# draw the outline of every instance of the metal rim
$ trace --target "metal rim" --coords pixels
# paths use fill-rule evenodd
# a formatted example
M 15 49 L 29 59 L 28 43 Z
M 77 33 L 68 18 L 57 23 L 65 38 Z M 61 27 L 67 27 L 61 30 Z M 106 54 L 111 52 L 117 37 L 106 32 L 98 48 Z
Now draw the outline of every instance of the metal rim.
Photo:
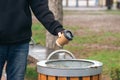
M 48 75 L 61 76 L 87 76 L 99 74 L 102 72 L 102 65 L 104 65 L 100 62 L 92 60 L 80 59 L 74 59 L 76 60 L 89 61 L 94 63 L 94 65 L 83 68 L 58 68 L 48 67 L 46 64 L 47 60 L 46 62 L 45 60 L 37 63 L 37 69 L 38 73 L 40 73 Z

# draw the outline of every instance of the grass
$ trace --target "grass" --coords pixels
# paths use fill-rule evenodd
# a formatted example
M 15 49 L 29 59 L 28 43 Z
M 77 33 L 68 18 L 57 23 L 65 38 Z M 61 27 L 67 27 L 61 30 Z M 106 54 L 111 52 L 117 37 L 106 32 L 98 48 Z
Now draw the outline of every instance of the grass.
M 26 76 L 25 74 L 25 76 L 26 80 L 37 80 L 38 76 L 38 74 L 36 70 L 36 67 L 32 66 L 31 68 L 31 66 L 27 66 Z
M 64 13 L 66 15 L 74 15 L 72 14 L 77 15 L 81 15 L 82 13 L 82 15 L 86 14 L 93 15 L 98 15 L 107 14 L 116 15 L 120 15 L 120 11 L 118 10 L 109 10 L 105 9 L 107 10 L 95 11 L 75 11 L 77 10 L 71 11 L 65 10 Z
M 90 44 L 98 44 L 109 45 L 120 46 L 120 42 L 119 44 L 120 40 L 120 35 L 119 37 L 120 33 L 108 32 L 94 33 L 96 32 L 88 32 L 87 35 L 85 35 L 75 36 L 74 41 L 73 42 L 77 44 L 87 44 L 85 43 Z
M 105 10 L 106 14 L 111 14 L 116 15 L 120 15 L 120 11 L 118 10 L 106 10 L 106 12 Z
M 103 67 L 103 74 L 111 76 L 110 73 L 111 75 L 111 70 L 113 70 L 113 68 L 118 68 L 119 65 L 120 67 L 120 49 L 118 49 L 120 46 L 120 32 L 104 31 L 101 30 L 101 32 L 97 32 L 91 31 L 86 28 L 80 27 L 79 28 L 74 26 L 66 26 L 64 27 L 70 30 L 72 30 L 72 31 L 74 34 L 75 35 L 74 38 L 68 45 L 64 46 L 64 49 L 69 50 L 76 55 L 77 58 L 84 58 L 93 60 L 97 60 L 103 63 L 104 64 Z M 45 46 L 45 40 L 46 42 L 45 38 L 46 32 L 45 28 L 40 24 L 38 22 L 37 24 L 33 24 L 32 31 L 33 29 L 33 38 L 35 41 L 37 43 L 41 45 Z M 37 80 L 36 77 L 37 77 L 36 68 L 32 67 L 33 68 L 29 67 L 27 69 L 26 77 L 30 77 L 31 78 L 27 80 Z M 103 11 L 107 14 L 113 14 L 113 15 L 115 14 L 120 15 L 120 11 L 112 11 L 114 10 L 109 11 L 105 10 L 107 11 Z M 82 31 L 86 33 L 82 33 L 78 34 L 79 32 L 79 31 L 77 32 L 78 29 L 82 30 L 84 30 Z M 111 47 L 110 49 L 108 48 L 101 48 L 101 46 L 104 46 Z M 95 45 L 93 44 L 98 44 L 99 46 L 92 47 L 92 45 Z M 70 12 L 65 13 L 67 14 Z
M 32 25 L 32 30 L 33 36 L 32 36 L 34 40 L 37 44 L 41 44 L 41 45 L 45 46 L 45 38 L 46 32 L 45 34 L 46 31 L 44 27 L 42 27 L 44 26 L 39 23 L 35 24 Z
M 93 52 L 94 56 L 91 56 L 87 58 L 89 59 L 96 60 L 100 61 L 104 64 L 103 67 L 104 74 L 110 74 L 111 69 L 115 67 L 120 66 L 120 50 L 99 50 L 101 51 L 97 51 Z
M 103 66 L 103 73 L 106 74 L 110 74 L 111 68 L 113 67 L 117 67 L 120 63 L 120 50 L 104 49 L 93 48 L 89 48 L 85 46 L 82 45 L 87 44 L 96 44 L 105 45 L 119 47 L 120 45 L 120 32 L 116 33 L 117 32 L 105 32 L 95 33 L 95 32 L 84 29 L 82 30 L 85 30 L 86 34 L 78 35 L 77 33 L 76 35 L 73 40 L 73 41 L 68 44 L 68 45 L 63 48 L 69 50 L 72 52 L 76 54 L 77 53 L 82 58 L 81 56 L 87 56 L 84 58 L 95 60 L 101 61 L 104 65 Z M 45 45 L 45 29 L 39 24 L 33 24 L 33 38 L 34 38 L 36 42 L 41 44 L 42 42 L 42 45 Z M 74 33 L 77 30 L 76 27 L 69 27 L 69 29 L 73 30 Z M 30 72 L 32 72 L 31 70 L 28 75 L 32 75 L 37 76 Z M 28 69 L 30 70 L 29 67 Z

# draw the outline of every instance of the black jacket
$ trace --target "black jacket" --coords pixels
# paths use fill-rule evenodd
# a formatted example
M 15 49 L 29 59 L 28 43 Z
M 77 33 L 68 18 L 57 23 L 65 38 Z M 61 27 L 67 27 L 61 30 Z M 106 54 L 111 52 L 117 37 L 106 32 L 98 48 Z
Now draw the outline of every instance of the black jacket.
M 56 35 L 57 35 L 58 32 L 63 30 L 62 26 L 58 21 L 54 20 L 54 17 L 50 10 L 49 12 L 48 4 L 48 0 L 0 0 L 0 44 L 9 44 L 25 42 L 29 42 L 32 34 L 31 29 L 32 22 L 31 13 L 31 9 L 37 18 L 45 27 L 51 34 Z

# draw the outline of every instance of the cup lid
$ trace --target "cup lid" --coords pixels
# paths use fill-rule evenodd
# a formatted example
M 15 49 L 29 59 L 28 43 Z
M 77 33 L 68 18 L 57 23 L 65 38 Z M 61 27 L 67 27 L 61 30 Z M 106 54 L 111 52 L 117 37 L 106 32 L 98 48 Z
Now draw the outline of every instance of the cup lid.
M 64 30 L 64 35 L 68 40 L 72 40 L 73 39 L 73 35 L 71 31 L 67 30 Z

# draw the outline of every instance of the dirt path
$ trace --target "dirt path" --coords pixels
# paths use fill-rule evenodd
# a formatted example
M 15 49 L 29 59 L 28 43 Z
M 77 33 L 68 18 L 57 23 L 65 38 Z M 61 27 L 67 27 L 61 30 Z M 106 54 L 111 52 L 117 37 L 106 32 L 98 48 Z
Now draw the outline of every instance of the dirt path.
M 77 27 L 76 32 L 75 30 L 76 34 L 76 35 L 80 35 L 77 33 L 81 32 L 81 34 L 82 34 L 86 33 L 84 31 L 84 27 L 86 30 L 86 28 L 94 32 L 98 32 L 98 33 L 102 31 L 105 32 L 105 31 L 116 32 L 116 33 L 120 32 L 120 15 L 116 15 L 110 14 L 105 13 L 105 11 L 101 11 L 95 12 L 97 11 L 93 12 L 95 11 L 91 12 L 85 11 L 74 12 L 76 11 L 70 11 L 72 12 L 68 12 L 64 14 L 63 24 L 64 26 L 68 26 Z M 118 47 L 117 47 L 113 45 L 109 46 L 111 45 L 107 45 L 93 44 L 85 44 L 82 46 L 98 49 L 112 49 L 117 50 L 119 49 L 120 51 L 120 46 Z M 108 75 L 103 75 L 103 79 L 101 80 L 110 80 L 110 77 L 106 76 Z M 36 23 L 36 21 L 35 17 L 32 18 L 34 19 L 33 22 Z
M 63 24 L 66 26 L 77 27 L 76 31 L 75 32 L 76 34 L 75 35 L 79 36 L 79 33 L 82 34 L 86 33 L 84 32 L 84 28 L 86 29 L 87 27 L 87 29 L 96 33 L 98 33 L 102 31 L 105 32 L 109 32 L 109 31 L 111 32 L 120 33 L 120 15 L 107 14 L 103 12 L 90 12 L 92 13 L 84 12 L 72 12 L 65 14 L 63 21 Z M 117 47 L 113 45 L 109 45 L 93 44 L 85 44 L 81 46 L 85 46 L 86 48 L 95 49 L 107 49 L 112 50 L 110 49 L 115 50 L 120 50 L 120 46 L 117 46 Z M 102 80 L 111 80 L 109 76 L 105 75 L 103 75 Z M 85 56 L 86 55 L 82 56 L 85 57 Z
M 64 17 L 64 19 L 63 24 L 69 26 L 77 26 L 78 28 L 78 26 L 82 27 L 86 27 L 94 31 L 98 31 L 102 29 L 102 30 L 109 31 L 119 31 L 120 33 L 120 15 L 115 15 L 102 13 L 98 12 L 100 13 L 92 13 L 92 14 L 85 12 L 81 12 L 77 13 L 75 15 L 75 13 L 72 15 L 66 14 Z
M 72 12 L 68 11 L 70 12 L 65 13 L 63 21 L 63 25 L 67 26 L 76 27 L 77 27 L 76 31 L 75 32 L 76 34 L 74 35 L 80 36 L 79 33 L 82 35 L 83 34 L 85 34 L 85 30 L 84 32 L 85 29 L 96 33 L 106 32 L 110 32 L 119 33 L 120 31 L 120 15 L 108 14 L 104 11 L 92 11 L 94 12 L 82 11 Z M 90 45 L 92 47 L 95 48 L 93 47 L 97 47 L 103 49 L 103 48 L 108 49 L 119 49 L 120 51 L 120 46 L 118 47 L 117 47 L 113 45 L 109 46 L 111 45 L 106 45 L 92 44 L 94 45 Z M 85 46 L 87 45 L 88 47 L 89 45 L 89 44 L 88 44 L 83 45 Z

